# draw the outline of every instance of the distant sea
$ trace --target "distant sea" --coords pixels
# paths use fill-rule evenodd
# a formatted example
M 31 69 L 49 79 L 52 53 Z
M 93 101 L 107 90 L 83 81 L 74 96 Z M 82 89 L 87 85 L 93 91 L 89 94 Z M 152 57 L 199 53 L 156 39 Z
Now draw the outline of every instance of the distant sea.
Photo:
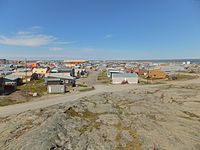
M 200 66 L 200 59 L 148 59 L 150 60 L 146 59 L 142 60 L 143 59 L 139 60 L 140 59 L 134 60 L 129 60 L 131 59 L 125 60 L 102 60 L 96 59 L 92 60 L 90 59 L 86 59 L 84 60 L 99 61 L 129 61 L 127 62 L 133 61 L 138 62 L 142 62 L 146 61 L 147 62 L 162 63 L 175 63 L 182 64 L 184 62 L 188 62 L 188 61 L 192 64 L 199 64 Z M 44 60 L 48 61 L 51 60 L 62 61 L 66 59 L 81 59 L 79 58 L 71 58 L 67 57 L 59 58 L 45 57 L 45 58 L 43 57 L 39 58 L 41 57 L 37 57 L 33 58 L 27 58 L 29 60 Z M 7 58 L 5 59 L 12 60 L 24 60 L 25 58 Z
M 157 63 L 181 63 L 182 64 L 184 62 L 188 62 L 188 61 L 192 64 L 200 64 L 200 59 L 163 59 L 161 60 L 137 60 L 140 61 L 147 61 Z

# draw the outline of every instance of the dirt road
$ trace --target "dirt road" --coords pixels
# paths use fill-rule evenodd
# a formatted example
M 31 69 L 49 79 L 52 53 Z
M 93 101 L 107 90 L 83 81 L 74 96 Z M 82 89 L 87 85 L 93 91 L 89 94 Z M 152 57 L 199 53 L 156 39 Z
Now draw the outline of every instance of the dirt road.
M 101 84 L 97 79 L 99 72 L 100 71 L 90 71 L 88 77 L 87 78 L 83 78 L 77 79 L 77 81 L 75 82 L 80 83 L 84 83 L 89 86 L 100 85 Z
M 35 150 L 52 149 L 103 149 L 144 149 L 187 150 L 185 149 L 199 150 L 200 132 L 200 91 L 200 79 L 194 79 L 196 80 L 178 81 L 167 82 L 167 84 L 148 85 L 96 85 L 96 89 L 92 91 L 70 95 L 49 95 L 49 97 L 43 97 L 37 101 L 4 107 L 0 108 L 0 114 L 2 117 L 12 115 L 5 118 L 0 118 L 0 149 L 4 150 L 23 149 Z
M 42 108 L 58 104 L 63 103 L 75 101 L 81 98 L 86 96 L 90 96 L 106 92 L 115 92 L 130 89 L 141 89 L 148 86 L 151 87 L 155 87 L 160 85 L 96 85 L 95 88 L 95 90 L 71 95 L 63 95 L 58 97 L 52 96 L 54 97 L 49 97 L 45 98 L 45 97 L 38 101 L 29 102 L 25 103 L 0 107 L 0 117 L 4 117 L 21 113 L 25 111 L 32 110 L 40 108 Z M 178 85 L 184 84 L 183 85 L 187 83 L 187 84 L 200 83 L 200 79 L 193 79 L 195 80 L 181 81 L 175 81 L 169 82 L 165 85 L 169 84 Z
M 16 114 L 21 113 L 28 110 L 33 110 L 38 108 L 42 108 L 58 104 L 73 101 L 75 101 L 83 97 L 88 96 L 89 96 L 105 92 L 109 92 L 120 91 L 123 89 L 129 89 L 139 86 L 137 85 L 122 85 L 118 86 L 96 85 L 95 88 L 95 90 L 81 93 L 79 93 L 71 95 L 66 95 L 60 96 L 55 98 L 54 96 L 51 98 L 45 98 L 39 101 L 36 101 L 24 103 L 19 104 L 0 107 L 0 117 L 5 117 L 7 116 Z

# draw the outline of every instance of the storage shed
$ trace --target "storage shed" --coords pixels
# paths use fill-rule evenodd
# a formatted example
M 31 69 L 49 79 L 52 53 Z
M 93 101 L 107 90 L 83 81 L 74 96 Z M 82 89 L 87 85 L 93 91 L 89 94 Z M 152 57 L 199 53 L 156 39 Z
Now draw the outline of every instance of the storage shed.
M 76 83 L 76 79 L 73 77 L 69 76 L 65 76 L 58 74 L 52 74 L 54 73 L 51 74 L 45 78 L 45 82 L 47 85 L 51 85 L 51 84 L 55 85 L 56 84 L 63 84 L 67 86 L 71 86 L 74 87 Z
M 47 89 L 48 93 L 65 93 L 66 90 L 66 86 L 64 85 L 48 85 Z
M 7 75 L 7 76 L 3 78 L 4 93 L 5 94 L 9 94 L 15 91 L 16 91 L 17 85 L 21 85 L 22 83 L 22 78 L 18 76 L 11 74 L 12 75 Z
M 124 83 L 129 84 L 137 84 L 139 80 L 138 77 L 138 75 L 134 73 L 112 73 L 112 84 L 126 84 Z
M 75 85 L 75 78 L 70 76 L 65 76 L 55 73 L 50 74 L 49 76 L 45 77 L 45 82 L 47 86 L 47 89 L 48 93 L 65 93 L 68 89 L 68 87 L 74 87 Z

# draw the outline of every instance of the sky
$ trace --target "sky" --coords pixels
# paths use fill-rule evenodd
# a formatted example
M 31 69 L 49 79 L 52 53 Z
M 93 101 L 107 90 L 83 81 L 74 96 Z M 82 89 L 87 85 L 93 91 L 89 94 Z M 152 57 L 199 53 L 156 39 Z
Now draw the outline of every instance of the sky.
M 129 59 L 133 60 L 138 59 L 169 59 L 200 58 L 200 0 L 0 0 L 0 58 L 30 58 L 53 59 Z

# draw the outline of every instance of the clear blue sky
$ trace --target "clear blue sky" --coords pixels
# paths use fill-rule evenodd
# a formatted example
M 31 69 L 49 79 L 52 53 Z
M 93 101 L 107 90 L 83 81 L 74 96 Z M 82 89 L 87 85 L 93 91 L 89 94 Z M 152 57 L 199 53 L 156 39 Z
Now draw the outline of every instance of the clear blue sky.
M 200 58 L 200 0 L 0 0 L 0 57 L 8 57 L 21 58 L 25 57 L 32 58 L 40 57 L 53 58 L 64 58 L 99 59 L 143 59 L 188 58 Z

